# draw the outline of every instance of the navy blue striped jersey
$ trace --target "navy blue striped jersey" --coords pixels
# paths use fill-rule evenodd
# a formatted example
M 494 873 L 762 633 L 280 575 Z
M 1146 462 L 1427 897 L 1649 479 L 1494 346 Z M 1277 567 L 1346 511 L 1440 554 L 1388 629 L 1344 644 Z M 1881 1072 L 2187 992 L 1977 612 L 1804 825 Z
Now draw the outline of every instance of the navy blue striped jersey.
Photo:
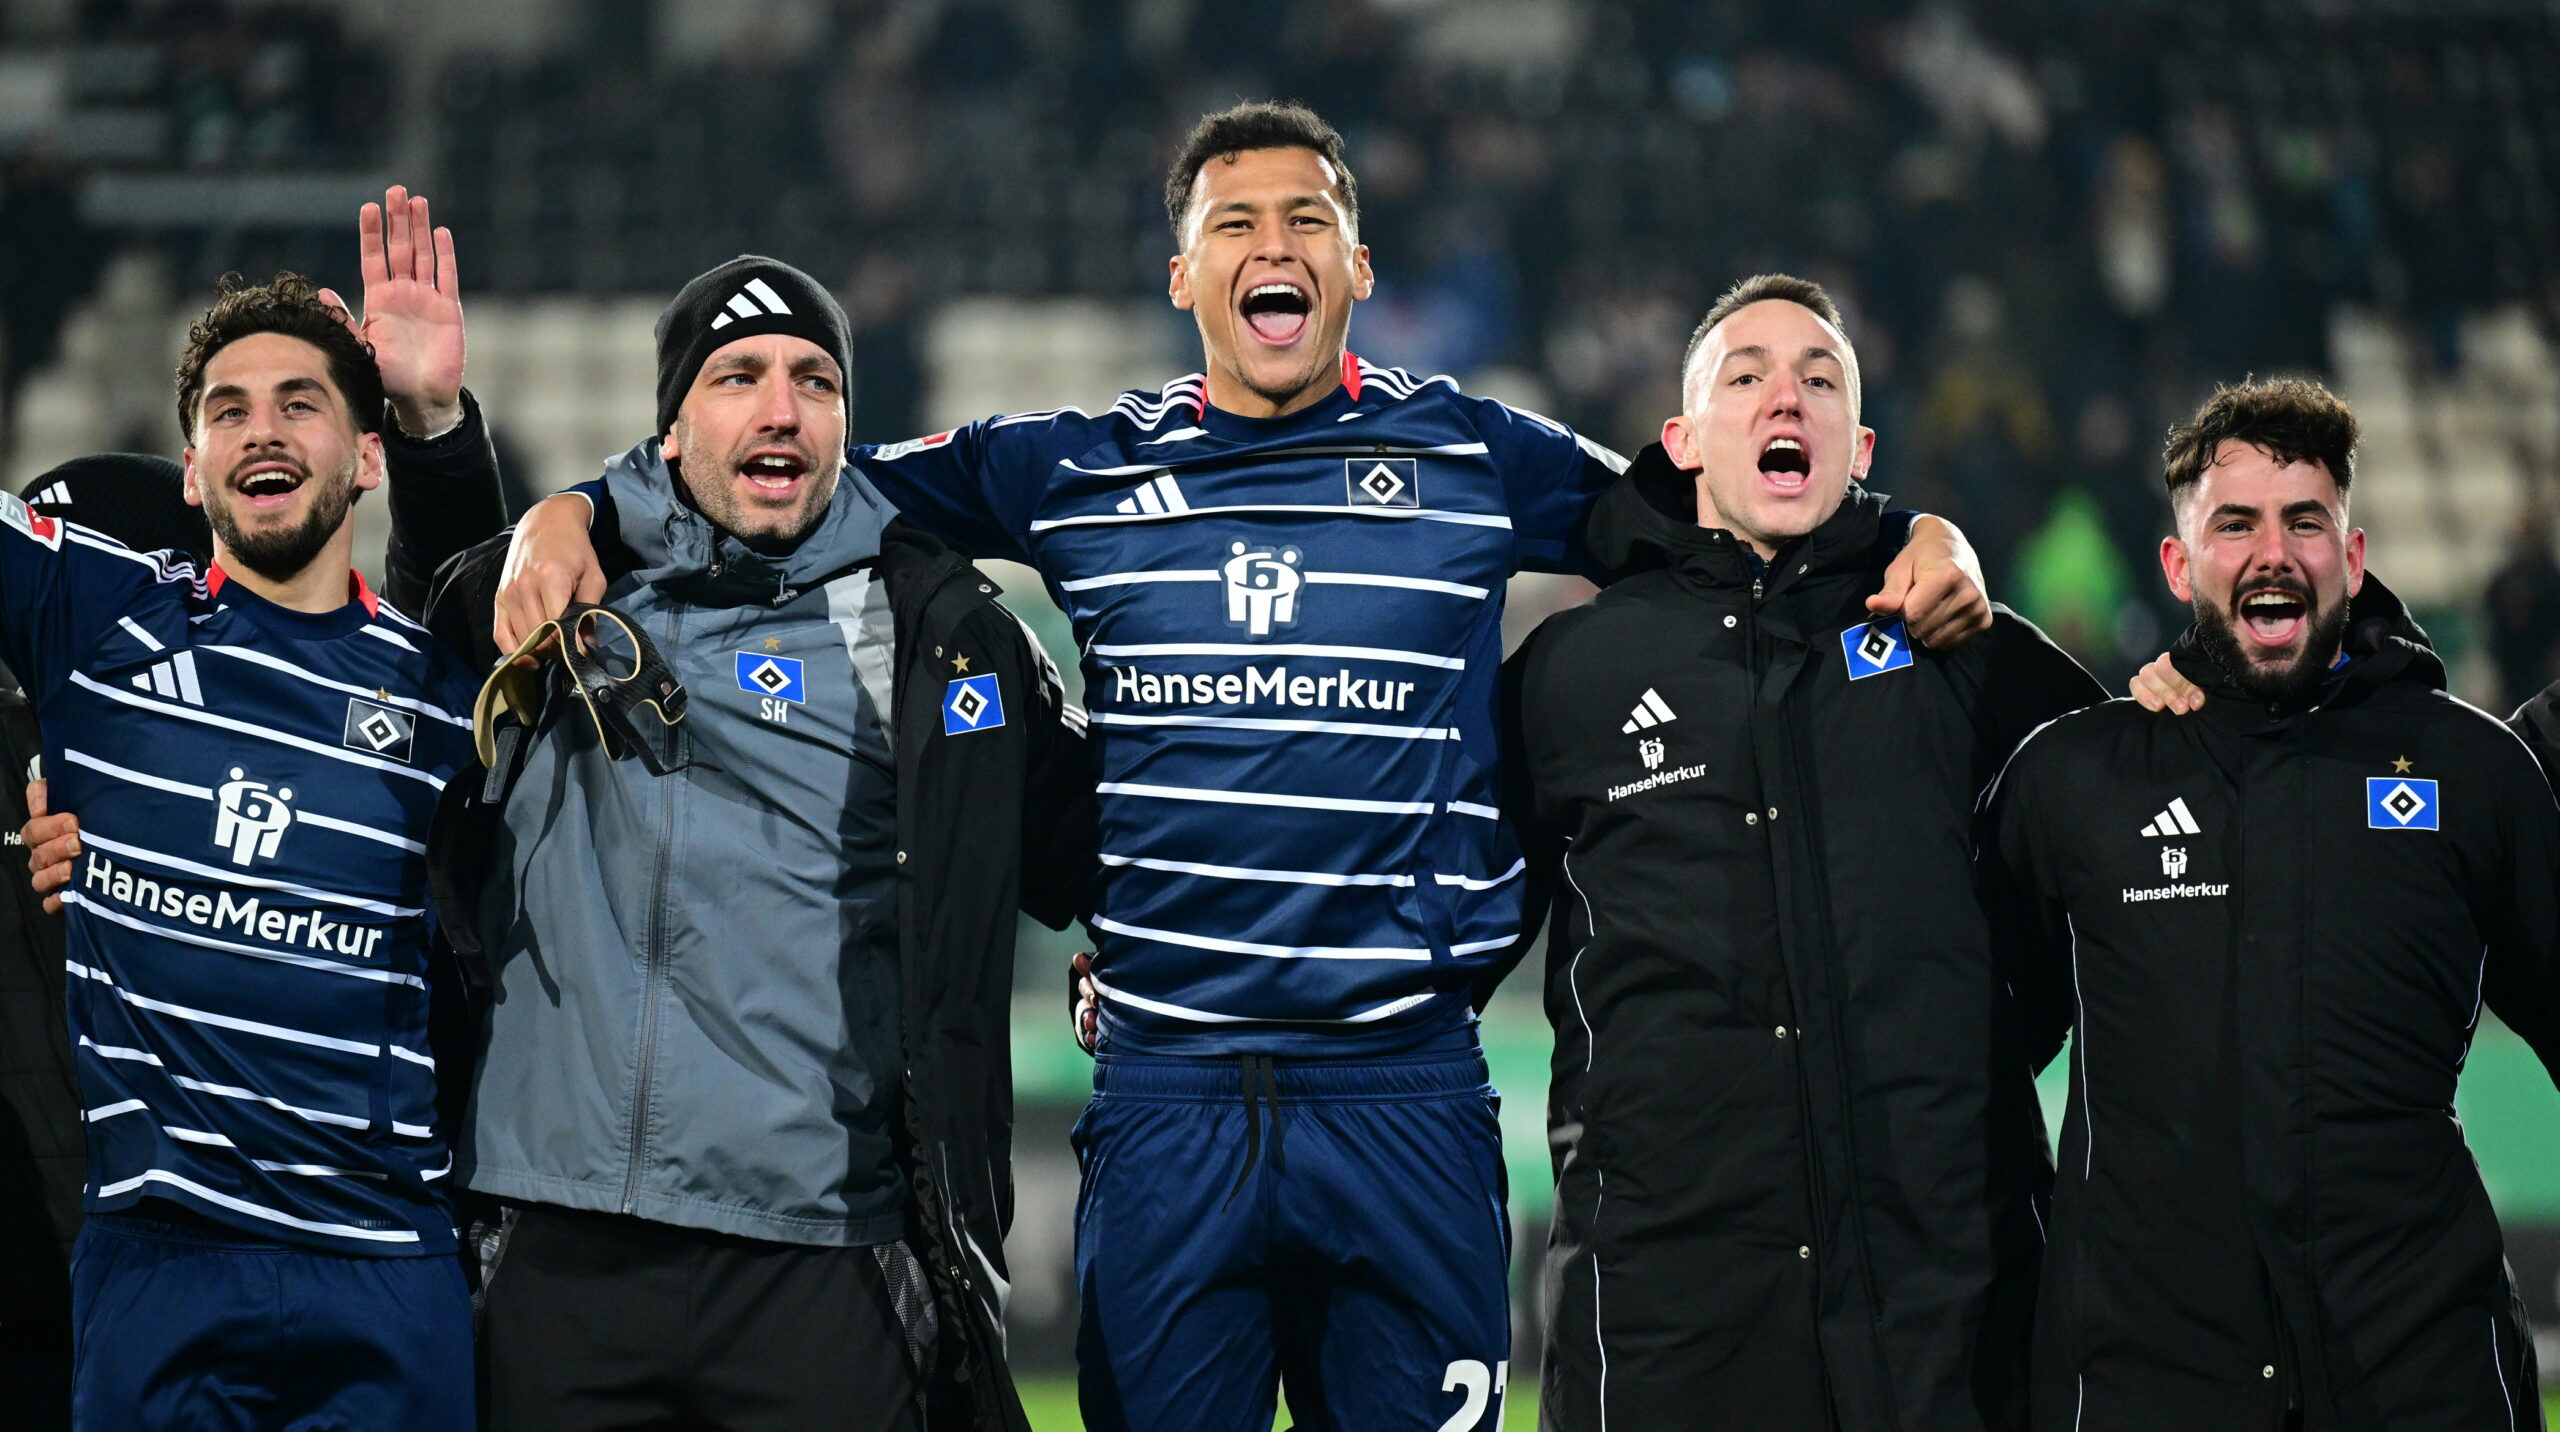
M 1099 417 L 1071 409 L 987 419 L 950 432 L 854 454 L 877 488 L 913 520 L 980 553 L 1034 564 L 1074 625 L 1100 757 L 1102 872 L 1093 924 L 1108 1040 L 1121 1051 L 1362 1055 L 1408 1048 L 1470 1022 L 1470 987 L 1519 934 L 1521 862 L 1499 808 L 1495 723 L 1504 581 L 1520 569 L 1572 570 L 1587 506 L 1624 461 L 1546 419 L 1347 356 L 1341 390 L 1282 419 L 1247 419 L 1208 407 L 1199 375 L 1122 397 Z
M 259 1237 L 330 1251 L 384 1256 L 450 1251 L 457 1243 L 443 1183 L 452 1161 L 434 1114 L 435 1074 L 428 1049 L 424 839 L 439 790 L 470 758 L 469 710 L 476 686 L 461 663 L 351 578 L 351 600 L 332 614 L 292 612 L 176 553 L 139 554 L 0 493 L 0 657 L 22 679 L 39 715 L 52 806 L 80 815 L 83 852 L 65 894 L 70 1023 L 86 1123 L 89 1210 L 105 1212 L 157 1196 Z

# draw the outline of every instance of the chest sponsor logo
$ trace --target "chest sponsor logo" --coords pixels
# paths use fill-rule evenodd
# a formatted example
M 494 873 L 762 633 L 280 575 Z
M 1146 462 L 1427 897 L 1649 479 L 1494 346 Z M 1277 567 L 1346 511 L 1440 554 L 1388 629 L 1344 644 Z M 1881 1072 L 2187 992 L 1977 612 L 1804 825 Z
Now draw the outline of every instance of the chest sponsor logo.
M 2402 776 L 2367 777 L 2366 784 L 2367 827 L 2374 829 L 2436 831 L 2440 829 L 2440 801 L 2437 780 Z
M 413 714 L 378 702 L 358 697 L 349 697 L 341 744 L 353 749 L 405 763 L 411 760 L 416 720 Z
M 1842 633 L 1840 638 L 1850 681 L 1857 680 L 1912 666 L 1913 659 L 1904 623 L 1896 620 L 1853 626 Z
M 997 675 L 989 673 L 952 680 L 949 684 L 942 705 L 945 736 L 952 736 L 993 729 L 1004 725 L 1006 720 Z
M 1226 621 L 1245 626 L 1250 636 L 1268 636 L 1276 626 L 1294 624 L 1304 577 L 1300 569 L 1301 553 L 1296 547 L 1250 546 L 1241 540 L 1231 543 L 1229 557 L 1219 568 L 1224 586 Z
M 2228 883 L 2183 882 L 2192 862 L 2188 846 L 2165 844 L 2157 848 L 2161 875 L 2169 884 L 2152 887 L 2124 887 L 2122 894 L 2124 903 L 2143 903 L 2157 900 L 2220 897 L 2228 894 Z M 2173 797 L 2169 804 L 2140 829 L 2139 836 L 2152 839 L 2174 839 L 2202 834 L 2202 829 L 2183 797 Z
M 272 944 L 365 960 L 374 959 L 386 930 L 383 925 L 341 920 L 319 910 L 293 911 L 266 906 L 261 895 L 240 896 L 231 890 L 196 891 L 156 876 L 125 870 L 104 855 L 89 850 L 80 886 L 83 903 L 108 903 L 238 937 L 259 939 Z
M 235 865 L 246 867 L 255 860 L 273 858 L 294 817 L 291 805 L 294 793 L 290 787 L 277 788 L 245 777 L 244 768 L 232 767 L 227 781 L 217 788 L 213 844 L 228 851 Z
M 1349 505 L 1354 507 L 1415 508 L 1420 507 L 1418 460 L 1411 458 L 1373 458 L 1346 458 L 1345 475 Z

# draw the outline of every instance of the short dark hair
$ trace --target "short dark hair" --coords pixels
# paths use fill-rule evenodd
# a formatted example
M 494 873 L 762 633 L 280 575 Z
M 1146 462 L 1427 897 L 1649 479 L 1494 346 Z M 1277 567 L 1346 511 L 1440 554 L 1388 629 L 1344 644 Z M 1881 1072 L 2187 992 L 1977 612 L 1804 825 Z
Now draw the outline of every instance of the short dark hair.
M 2354 451 L 2360 436 L 2360 425 L 2349 406 L 2316 380 L 2299 378 L 2251 379 L 2218 388 L 2190 421 L 2171 429 L 2164 452 L 2165 484 L 2173 510 L 2211 464 L 2223 441 L 2236 441 L 2265 450 L 2280 463 L 2317 462 L 2328 471 L 2343 500 L 2351 484 Z
M 1191 130 L 1167 176 L 1163 195 L 1168 219 L 1179 241 L 1201 169 L 1209 162 L 1260 149 L 1303 148 L 1314 151 L 1332 167 L 1343 207 L 1356 230 L 1359 213 L 1356 181 L 1345 158 L 1342 135 L 1309 108 L 1295 102 L 1252 101 L 1201 117 Z
M 312 280 L 284 271 L 269 284 L 251 287 L 236 272 L 222 276 L 215 303 L 192 326 L 176 374 L 177 406 L 182 435 L 192 446 L 206 368 L 217 353 L 239 340 L 262 333 L 276 333 L 310 342 L 325 355 L 331 379 L 360 433 L 378 433 L 383 425 L 385 396 L 372 348 L 348 329 L 343 309 L 322 299 Z
M 1782 273 L 1764 273 L 1743 279 L 1721 294 L 1694 330 L 1683 353 L 1679 373 L 1682 396 L 1685 405 L 1690 365 L 1712 330 L 1741 308 L 1770 299 L 1794 303 L 1807 309 L 1846 337 L 1844 320 L 1834 300 L 1819 283 Z

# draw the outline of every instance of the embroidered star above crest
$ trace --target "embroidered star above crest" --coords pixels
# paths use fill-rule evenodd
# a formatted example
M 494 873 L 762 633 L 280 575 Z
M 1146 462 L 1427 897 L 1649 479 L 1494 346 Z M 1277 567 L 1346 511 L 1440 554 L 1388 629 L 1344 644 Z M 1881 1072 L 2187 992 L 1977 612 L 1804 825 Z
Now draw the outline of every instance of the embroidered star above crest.
M 764 651 L 772 652 L 781 650 L 782 644 L 781 639 L 773 637 L 763 638 Z
M 965 655 L 955 654 L 952 659 L 956 672 L 966 673 L 969 668 L 969 660 Z
M 2393 759 L 2392 766 L 2395 774 L 2407 774 L 2411 769 L 2413 763 L 2407 758 L 2401 757 Z
M 391 699 L 390 694 L 386 688 L 378 687 L 376 695 L 379 700 L 387 701 Z

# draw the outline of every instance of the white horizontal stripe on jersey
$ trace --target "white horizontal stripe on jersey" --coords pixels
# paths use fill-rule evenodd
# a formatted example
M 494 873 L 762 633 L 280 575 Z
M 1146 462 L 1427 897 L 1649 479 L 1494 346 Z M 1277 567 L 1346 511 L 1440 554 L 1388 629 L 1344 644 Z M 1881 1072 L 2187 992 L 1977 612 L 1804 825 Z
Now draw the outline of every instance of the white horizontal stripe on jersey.
M 290 951 L 283 951 L 236 943 L 178 928 L 148 922 L 83 897 L 75 888 L 62 891 L 63 903 L 82 907 L 94 917 L 140 932 L 198 946 L 379 983 L 402 984 L 423 990 L 425 986 L 422 978 L 392 971 L 372 969 Z
M 1213 569 L 1142 571 L 1105 574 L 1060 583 L 1060 590 L 1067 592 L 1078 592 L 1105 587 L 1160 582 L 1214 582 L 1220 580 L 1220 574 Z
M 1486 456 L 1487 444 L 1479 442 L 1416 446 L 1377 444 L 1324 444 L 1265 450 L 1250 454 L 1251 462 L 1258 464 L 1285 459 L 1340 456 L 1353 457 Z M 1188 466 L 1231 465 L 1238 460 L 1234 453 L 1216 453 L 1189 460 L 1090 469 L 1070 460 L 1061 459 L 1057 465 L 1085 475 L 1118 477 L 1152 473 L 1174 473 Z M 1315 509 L 1324 511 L 1371 510 L 1332 506 Z
M 1376 660 L 1451 670 L 1465 670 L 1465 658 L 1443 656 L 1430 653 L 1360 646 L 1295 643 L 1199 643 L 1151 643 L 1097 644 L 1089 648 L 1091 654 L 1101 656 L 1305 656 L 1352 660 Z
M 152 1169 L 98 1189 L 100 1199 L 115 1197 L 151 1182 L 178 1188 L 215 1204 L 252 1217 L 307 1231 L 372 1242 L 418 1242 L 415 1231 L 374 1229 L 308 1220 L 225 1194 L 165 1170 Z
M 117 620 L 120 627 L 150 651 L 156 653 L 166 650 L 164 644 L 155 638 L 146 630 L 128 616 L 120 615 Z
M 1519 937 L 1516 933 L 1493 939 L 1470 942 L 1450 946 L 1452 956 L 1462 956 L 1482 953 L 1507 948 L 1516 943 Z
M 1129 925 L 1097 914 L 1090 921 L 1096 928 L 1138 939 L 1192 948 L 1281 959 L 1428 961 L 1432 957 L 1428 949 L 1377 947 L 1288 946 L 1236 940 Z
M 409 641 L 395 632 L 377 625 L 368 625 L 357 629 L 362 633 L 374 637 L 416 654 L 419 649 Z
M 69 674 L 71 682 L 112 700 L 163 715 L 196 722 L 313 752 L 324 756 L 422 781 L 440 792 L 447 783 L 443 779 L 413 767 L 384 760 L 201 710 L 146 699 L 137 693 L 105 685 L 76 670 Z M 368 627 L 361 630 L 374 631 L 379 629 Z
M 1096 976 L 1093 981 L 1096 990 L 1104 999 L 1163 1016 L 1195 1022 L 1222 1024 L 1270 1024 L 1337 1025 L 1362 1024 L 1378 1021 L 1426 1002 L 1434 996 L 1428 993 L 1415 994 L 1342 1018 L 1295 1019 L 1277 1020 L 1197 1010 L 1141 997 L 1116 989 Z
M 1206 436 L 1206 430 L 1198 427 L 1183 427 L 1143 441 L 1140 445 L 1147 446 L 1183 441 Z
M 180 557 L 174 566 L 165 564 L 150 554 L 139 553 L 92 530 L 66 521 L 61 527 L 65 536 L 78 544 L 139 563 L 153 569 L 160 582 L 194 582 L 196 573 L 192 559 Z
M 128 1113 L 147 1110 L 147 1106 L 140 1099 L 130 1099 L 121 1102 L 83 1111 L 84 1122 L 96 1122 Z
M 106 985 L 119 999 L 133 1006 L 185 1020 L 305 1045 L 379 1058 L 382 1046 L 306 1032 L 186 1007 L 141 996 L 116 984 L 107 973 L 66 960 L 66 969 L 72 974 Z
M 133 770 L 67 747 L 63 754 L 66 762 L 85 766 L 117 779 L 170 793 L 211 801 L 216 797 L 211 788 L 175 781 Z M 294 821 L 396 847 L 415 854 L 425 854 L 424 844 L 395 834 L 316 813 L 297 806 L 294 812 Z
M 401 906 L 267 877 L 254 876 L 184 859 L 95 835 L 92 830 L 79 832 L 82 844 L 139 861 L 229 884 L 272 890 L 394 918 L 414 918 L 424 914 L 423 908 Z
M 379 687 L 366 687 L 325 677 L 263 651 L 224 644 L 202 644 L 195 647 L 195 651 L 215 653 L 275 670 L 311 684 L 380 704 L 416 712 L 467 731 L 472 728 L 471 718 L 453 715 L 426 701 L 396 695 L 384 696 Z
M 1067 527 L 1170 521 L 1205 516 L 1281 514 L 1306 514 L 1439 522 L 1511 530 L 1513 525 L 1507 516 L 1415 508 L 1357 507 L 1315 504 L 1244 504 L 1240 505 L 1196 506 L 1180 512 L 1108 512 L 1032 521 L 1027 529 L 1034 533 Z
M 1495 807 L 1461 801 L 1451 800 L 1448 804 L 1448 810 L 1454 814 L 1463 814 L 1496 821 L 1501 819 L 1501 812 Z
M 1030 422 L 1053 420 L 1071 414 L 1080 417 L 1090 417 L 1081 407 L 1070 406 L 1035 412 L 1008 415 L 992 419 L 988 425 L 990 429 Z
M 397 1136 L 413 1138 L 433 1138 L 434 1131 L 426 1126 L 405 1124 L 395 1121 L 391 1125 L 391 1132 Z
M 1383 574 L 1309 571 L 1302 574 L 1302 580 L 1311 584 L 1333 584 L 1392 588 L 1432 592 L 1481 600 L 1489 596 L 1488 588 L 1447 581 Z
M 377 597 L 375 604 L 376 619 L 387 617 L 398 624 L 421 635 L 429 635 L 428 629 L 418 620 Z
M 1416 882 L 1413 876 L 1396 874 L 1342 874 L 1226 866 L 1102 853 L 1097 857 L 1105 866 L 1134 868 L 1223 879 L 1235 879 L 1335 887 L 1412 887 Z
M 1462 875 L 1436 874 L 1433 878 L 1438 885 L 1456 887 L 1474 891 L 1482 891 L 1495 888 L 1519 877 L 1525 870 L 1525 858 L 1515 861 L 1514 865 L 1502 875 L 1487 879 L 1478 879 Z
M 1429 815 L 1437 810 L 1432 802 L 1397 802 L 1309 796 L 1301 796 L 1104 781 L 1095 787 L 1098 793 L 1298 809 L 1311 809 L 1398 815 Z
M 394 1044 L 384 1046 L 388 1052 L 395 1057 L 431 1070 L 436 1069 L 435 1061 L 430 1057 Z
M 161 1131 L 170 1137 L 184 1142 L 235 1149 L 239 1147 L 229 1138 L 217 1133 L 190 1129 L 164 1124 Z
M 419 1175 L 421 1182 L 431 1182 L 450 1174 L 454 1165 L 454 1156 L 449 1150 L 445 1160 L 441 1166 L 433 1170 L 424 1172 Z
M 1306 719 L 1234 717 L 1195 715 L 1128 715 L 1105 712 L 1093 718 L 1101 724 L 1127 726 L 1173 726 L 1371 736 L 1427 740 L 1457 739 L 1453 728 L 1399 726 L 1373 723 L 1337 722 Z
M 382 1180 L 387 1176 L 377 1171 L 351 1170 L 313 1164 L 291 1164 L 259 1159 L 251 1159 L 252 1166 L 266 1172 L 321 1177 L 346 1177 Z
M 362 1130 L 371 1128 L 370 1121 L 363 1118 L 297 1106 L 258 1092 L 234 1086 L 220 1085 L 174 1073 L 168 1075 L 172 1083 L 189 1091 L 258 1103 L 302 1118 L 311 1122 Z M 83 1034 L 78 1043 L 102 1058 L 142 1063 L 165 1070 L 166 1066 L 159 1057 L 146 1051 L 116 1046 L 103 1046 Z

